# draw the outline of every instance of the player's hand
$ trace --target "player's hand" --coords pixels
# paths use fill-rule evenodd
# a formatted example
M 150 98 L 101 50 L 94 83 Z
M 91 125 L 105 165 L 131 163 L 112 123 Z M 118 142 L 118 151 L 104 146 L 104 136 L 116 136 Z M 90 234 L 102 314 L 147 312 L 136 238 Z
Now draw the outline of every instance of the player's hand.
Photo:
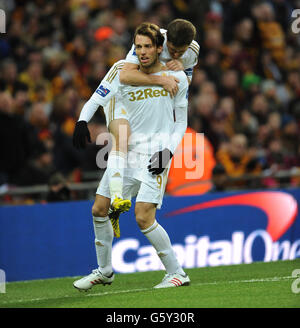
M 149 161 L 150 163 L 147 168 L 148 168 L 148 171 L 154 175 L 158 175 L 162 173 L 167 166 L 170 160 L 173 156 L 172 152 L 169 149 L 165 148 L 164 150 L 156 152 L 151 158 Z
M 73 135 L 73 144 L 75 148 L 80 149 L 84 149 L 86 146 L 86 141 L 91 142 L 91 139 L 89 130 L 86 121 L 78 121 L 75 126 L 74 132 Z
M 162 86 L 166 91 L 170 93 L 171 97 L 174 97 L 178 91 L 178 87 L 179 79 L 173 76 L 162 76 Z
M 184 67 L 181 61 L 176 59 L 173 59 L 169 61 L 166 64 L 167 68 L 170 70 L 176 71 L 180 71 L 184 70 Z

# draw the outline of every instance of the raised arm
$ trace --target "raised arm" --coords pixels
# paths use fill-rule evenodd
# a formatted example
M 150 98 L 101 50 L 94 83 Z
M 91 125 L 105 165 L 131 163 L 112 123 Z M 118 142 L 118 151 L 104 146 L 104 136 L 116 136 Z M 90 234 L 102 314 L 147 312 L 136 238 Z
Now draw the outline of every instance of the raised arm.
M 184 71 L 187 77 L 188 82 L 190 85 L 192 78 L 193 68 L 189 68 L 185 69 L 181 60 L 176 59 L 172 59 L 166 63 L 166 65 L 169 70 L 176 71 Z
M 173 76 L 163 76 L 148 74 L 139 71 L 137 64 L 126 62 L 120 72 L 120 83 L 125 84 L 137 86 L 142 85 L 158 85 L 164 88 L 168 92 L 170 93 L 172 97 L 175 96 L 178 90 L 178 84 L 179 80 Z

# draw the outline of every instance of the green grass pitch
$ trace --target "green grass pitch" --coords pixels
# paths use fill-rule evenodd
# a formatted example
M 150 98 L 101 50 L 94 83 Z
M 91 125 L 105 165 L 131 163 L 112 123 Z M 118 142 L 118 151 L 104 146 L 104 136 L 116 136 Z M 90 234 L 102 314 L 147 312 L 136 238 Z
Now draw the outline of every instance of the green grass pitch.
M 73 281 L 79 277 L 71 277 L 6 283 L 6 293 L 0 293 L 0 308 L 285 308 L 300 308 L 300 275 L 291 274 L 296 269 L 300 270 L 300 258 L 292 261 L 281 261 L 265 263 L 259 262 L 238 265 L 185 269 L 191 279 L 191 285 L 186 287 L 164 289 L 156 290 L 151 287 L 160 282 L 165 273 L 161 271 L 127 274 L 117 274 L 114 283 L 109 286 L 97 285 L 87 292 L 80 292 L 72 286 Z

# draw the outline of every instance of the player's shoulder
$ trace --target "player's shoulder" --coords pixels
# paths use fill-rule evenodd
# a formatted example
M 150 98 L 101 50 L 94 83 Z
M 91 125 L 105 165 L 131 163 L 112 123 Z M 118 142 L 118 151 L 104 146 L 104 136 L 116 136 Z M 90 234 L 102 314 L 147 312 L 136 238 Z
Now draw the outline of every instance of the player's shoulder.
M 189 46 L 188 49 L 190 52 L 192 54 L 198 58 L 200 50 L 200 46 L 198 42 L 194 40 L 193 40 Z
M 112 84 L 114 80 L 114 84 L 117 81 L 119 81 L 119 78 L 115 79 L 115 78 L 119 76 L 119 73 L 123 67 L 125 62 L 125 60 L 120 60 L 116 62 L 115 62 L 106 74 L 105 79 L 104 77 L 103 82 Z
M 108 77 L 115 74 L 112 73 L 118 72 L 122 69 L 126 61 L 122 59 L 123 60 L 120 60 L 114 63 L 107 74 L 108 76 Z
M 187 85 L 188 87 L 188 82 L 186 74 L 185 75 L 184 71 L 169 71 L 169 75 L 172 75 L 179 79 L 179 84 L 183 87 Z
M 122 69 L 122 68 L 124 65 L 126 61 L 123 59 L 121 60 L 120 60 L 116 62 L 113 64 L 112 69 L 118 69 L 118 70 Z

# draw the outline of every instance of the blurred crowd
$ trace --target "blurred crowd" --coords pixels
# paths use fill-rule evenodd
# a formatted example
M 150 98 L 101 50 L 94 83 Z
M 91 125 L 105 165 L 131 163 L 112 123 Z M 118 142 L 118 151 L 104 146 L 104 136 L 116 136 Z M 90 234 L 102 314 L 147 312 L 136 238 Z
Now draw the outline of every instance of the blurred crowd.
M 113 63 L 125 57 L 132 44 L 132 37 L 135 29 L 142 21 L 150 21 L 164 28 L 175 18 L 189 19 L 197 27 L 197 40 L 200 45 L 200 57 L 194 72 L 189 94 L 189 127 L 194 131 L 204 133 L 213 150 L 216 165 L 211 177 L 221 174 L 234 178 L 251 174 L 274 173 L 284 170 L 295 173 L 300 167 L 300 34 L 292 30 L 292 10 L 300 7 L 300 1 L 284 0 L 257 1 L 237 0 L 134 0 L 69 0 L 63 1 L 29 0 L 0 0 L 0 7 L 6 12 L 6 33 L 0 35 L 0 186 L 24 186 L 46 184 L 50 185 L 57 180 L 66 189 L 67 183 L 90 180 L 85 173 L 99 170 L 96 164 L 97 153 L 103 145 L 96 141 L 98 134 L 107 131 L 103 111 L 99 109 L 89 126 L 93 143 L 84 151 L 78 151 L 72 145 L 73 129 L 83 105 L 89 98 Z M 258 180 L 236 181 L 221 185 L 214 185 L 214 189 L 221 190 L 238 185 L 249 187 L 249 181 L 255 181 L 255 187 L 278 187 L 283 180 L 292 186 L 300 184 L 298 177 L 273 178 L 271 174 L 266 174 L 266 178 Z M 63 199 L 79 196 L 66 192 Z M 8 195 L 6 201 L 12 201 Z

